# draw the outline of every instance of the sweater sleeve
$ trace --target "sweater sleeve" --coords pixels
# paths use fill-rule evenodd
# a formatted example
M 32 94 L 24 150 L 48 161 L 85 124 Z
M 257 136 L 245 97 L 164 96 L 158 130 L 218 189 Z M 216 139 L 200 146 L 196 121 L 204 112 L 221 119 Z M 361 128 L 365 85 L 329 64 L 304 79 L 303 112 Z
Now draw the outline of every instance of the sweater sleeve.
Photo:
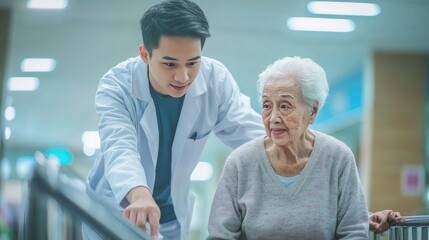
M 369 227 L 368 216 L 368 212 L 365 199 L 353 154 L 350 152 L 348 156 L 341 165 L 343 165 L 340 170 L 338 184 L 339 191 L 338 200 L 337 224 L 336 237 L 338 239 L 368 239 Z
M 225 164 L 225 166 L 222 175 L 219 181 L 217 189 L 215 193 L 211 209 L 208 226 L 208 231 L 209 233 L 208 240 L 217 239 L 239 239 L 241 232 L 241 225 L 242 219 L 237 197 L 238 177 L 236 165 L 234 163 L 229 157 Z

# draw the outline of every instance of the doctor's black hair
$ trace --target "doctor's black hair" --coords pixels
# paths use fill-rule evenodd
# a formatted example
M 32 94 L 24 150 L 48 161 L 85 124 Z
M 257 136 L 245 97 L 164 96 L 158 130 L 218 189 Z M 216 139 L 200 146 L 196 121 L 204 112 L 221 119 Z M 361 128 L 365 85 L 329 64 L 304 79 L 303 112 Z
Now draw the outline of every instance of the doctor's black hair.
M 149 8 L 140 20 L 141 33 L 142 32 L 143 43 L 149 54 L 151 57 L 153 49 L 159 48 L 159 43 L 161 36 L 180 36 L 200 38 L 201 40 L 201 48 L 203 48 L 206 38 L 210 36 L 209 25 L 204 13 L 196 3 L 188 0 L 166 0 Z

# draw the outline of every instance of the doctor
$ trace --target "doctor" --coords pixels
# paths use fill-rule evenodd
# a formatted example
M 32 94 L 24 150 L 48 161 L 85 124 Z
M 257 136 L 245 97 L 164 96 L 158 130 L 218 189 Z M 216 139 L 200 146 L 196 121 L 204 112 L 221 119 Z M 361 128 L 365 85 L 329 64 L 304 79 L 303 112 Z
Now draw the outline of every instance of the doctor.
M 209 134 L 213 132 L 228 146 L 235 148 L 248 141 L 264 134 L 264 129 L 259 116 L 251 107 L 248 98 L 241 93 L 233 77 L 224 65 L 213 59 L 202 56 L 201 52 L 206 38 L 210 36 L 208 22 L 202 10 L 193 2 L 186 0 L 174 0 L 162 2 L 150 8 L 140 20 L 144 44 L 139 47 L 140 56 L 126 60 L 110 70 L 102 77 L 95 97 L 96 109 L 99 116 L 99 131 L 101 143 L 101 156 L 95 163 L 88 176 L 88 190 L 111 205 L 127 219 L 143 229 L 149 223 L 151 236 L 156 239 L 159 233 L 166 239 L 188 239 L 188 235 L 194 200 L 189 196 L 190 176 L 198 161 Z

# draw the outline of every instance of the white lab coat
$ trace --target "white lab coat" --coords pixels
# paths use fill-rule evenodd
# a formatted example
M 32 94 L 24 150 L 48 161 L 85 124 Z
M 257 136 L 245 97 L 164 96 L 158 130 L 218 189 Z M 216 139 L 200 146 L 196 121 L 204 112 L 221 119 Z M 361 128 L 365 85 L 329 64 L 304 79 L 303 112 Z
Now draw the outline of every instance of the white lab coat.
M 88 191 L 94 193 L 122 213 L 124 207 L 128 205 L 126 194 L 133 188 L 139 186 L 145 186 L 152 190 L 154 186 L 155 174 L 159 144 L 159 137 L 155 107 L 149 88 L 149 81 L 147 75 L 147 65 L 137 57 L 126 60 L 113 68 L 102 77 L 95 99 L 97 112 L 100 118 L 99 129 L 101 144 L 101 155 L 94 164 L 88 177 Z M 190 181 L 190 176 L 196 165 L 210 132 L 214 132 L 226 145 L 235 148 L 248 141 L 264 134 L 261 116 L 252 109 L 248 97 L 240 93 L 237 84 L 225 66 L 213 59 L 202 57 L 200 70 L 197 77 L 187 91 L 184 101 L 172 147 L 171 190 L 172 200 L 176 216 L 181 226 L 181 239 L 188 239 L 189 229 L 194 199 L 189 195 Z

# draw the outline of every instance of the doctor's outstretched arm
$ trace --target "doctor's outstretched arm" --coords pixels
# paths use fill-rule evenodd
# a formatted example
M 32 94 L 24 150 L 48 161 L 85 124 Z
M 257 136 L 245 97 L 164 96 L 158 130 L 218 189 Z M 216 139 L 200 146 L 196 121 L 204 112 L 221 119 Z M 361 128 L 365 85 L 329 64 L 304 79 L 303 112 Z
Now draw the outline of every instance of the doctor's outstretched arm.
M 152 196 L 148 188 L 140 186 L 135 188 L 131 189 L 127 195 L 127 200 L 129 201 L 130 205 L 125 208 L 123 216 L 131 222 L 146 231 L 146 224 L 149 223 L 150 227 L 150 233 L 153 239 L 158 239 L 158 235 L 160 215 L 160 210 L 158 206 Z

